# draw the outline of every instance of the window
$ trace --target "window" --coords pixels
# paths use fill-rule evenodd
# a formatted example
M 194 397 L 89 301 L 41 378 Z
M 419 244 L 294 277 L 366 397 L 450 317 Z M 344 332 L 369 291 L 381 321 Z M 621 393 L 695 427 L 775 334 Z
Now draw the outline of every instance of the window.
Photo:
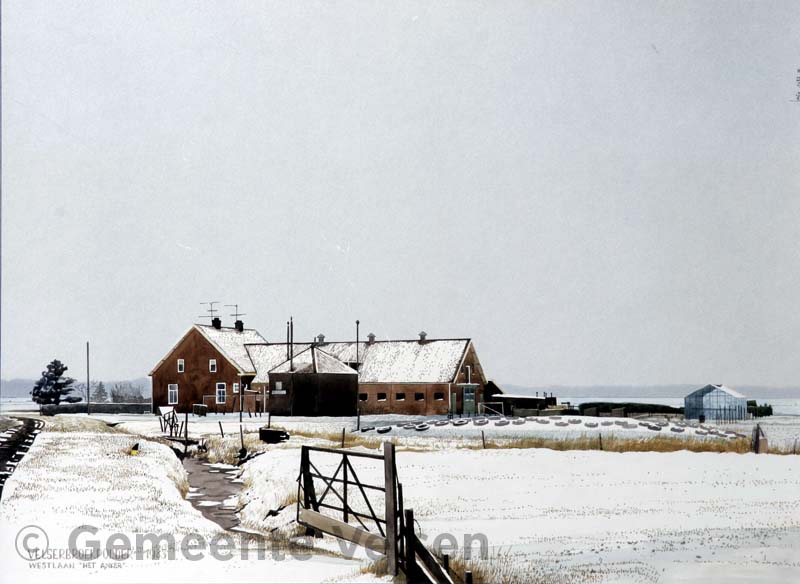
M 425 397 L 424 393 L 418 392 L 416 393 L 415 394 L 415 400 L 418 401 L 424 401 Z
M 272 395 L 284 395 L 286 394 L 286 390 L 284 390 L 282 385 L 282 381 L 276 381 L 275 380 L 274 387 L 271 392 Z
M 359 401 L 367 401 L 368 399 L 368 394 L 366 393 L 360 393 L 359 396 Z
M 434 395 L 434 400 L 441 401 L 445 400 L 444 399 L 444 393 L 442 392 L 435 392 Z
M 222 382 L 216 383 L 216 404 L 224 404 L 226 401 L 226 383 Z
M 216 359 L 209 359 L 209 372 L 213 373 L 217 372 L 217 363 Z
M 174 405 L 178 403 L 178 384 L 168 384 L 168 405 Z
M 239 383 L 233 383 L 233 392 L 234 394 L 238 394 L 239 392 Z
M 177 372 L 182 374 L 185 370 L 185 362 L 183 358 L 177 360 Z
M 395 396 L 395 401 L 404 401 L 405 399 L 405 393 L 396 393 Z
M 385 393 L 378 393 L 377 396 L 377 400 L 380 401 L 386 401 L 387 397 L 387 394 Z

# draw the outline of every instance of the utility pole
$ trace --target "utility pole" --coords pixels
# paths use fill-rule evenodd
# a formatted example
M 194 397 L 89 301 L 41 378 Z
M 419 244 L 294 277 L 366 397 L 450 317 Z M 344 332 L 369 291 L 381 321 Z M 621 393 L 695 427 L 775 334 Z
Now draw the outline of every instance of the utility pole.
M 90 356 L 89 349 L 89 340 L 86 343 L 86 361 L 87 383 L 87 415 L 91 414 L 90 413 L 90 364 L 89 360 Z
M 356 319 L 356 371 L 358 371 L 359 363 L 359 329 L 360 321 Z

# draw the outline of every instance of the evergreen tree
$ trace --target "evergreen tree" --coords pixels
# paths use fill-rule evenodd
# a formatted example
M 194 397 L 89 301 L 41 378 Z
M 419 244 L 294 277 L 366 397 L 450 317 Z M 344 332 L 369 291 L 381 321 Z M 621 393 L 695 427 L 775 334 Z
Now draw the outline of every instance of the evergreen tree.
M 64 374 L 69 368 L 60 361 L 56 359 L 47 365 L 47 370 L 42 372 L 42 376 L 39 381 L 35 384 L 31 392 L 33 401 L 41 405 L 48 404 L 58 404 L 62 401 L 70 403 L 81 401 L 80 397 L 72 396 L 68 395 L 74 390 L 73 383 L 76 381 L 70 377 L 66 377 Z
M 108 394 L 102 381 L 100 381 L 92 393 L 92 401 L 96 403 L 100 403 L 108 401 Z

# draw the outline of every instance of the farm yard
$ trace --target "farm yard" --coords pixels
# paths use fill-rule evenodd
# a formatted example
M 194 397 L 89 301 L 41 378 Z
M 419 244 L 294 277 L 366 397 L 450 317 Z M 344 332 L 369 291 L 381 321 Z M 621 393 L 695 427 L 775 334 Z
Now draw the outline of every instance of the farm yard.
M 356 452 L 374 452 L 388 439 L 396 444 L 398 478 L 428 546 L 442 533 L 454 537 L 453 561 L 473 569 L 478 581 L 529 582 L 624 582 L 789 581 L 800 578 L 800 562 L 793 550 L 800 546 L 800 457 L 738 454 L 739 444 L 748 444 L 751 425 L 697 425 L 666 421 L 579 417 L 515 420 L 492 419 L 456 425 L 432 418 L 391 415 L 361 417 L 359 432 L 354 418 L 271 418 L 271 426 L 287 429 L 293 437 L 285 443 L 268 445 L 258 440 L 257 430 L 267 419 L 244 417 L 244 444 L 255 457 L 240 466 L 234 464 L 240 444 L 238 416 L 189 417 L 188 435 L 202 443 L 206 452 L 193 452 L 206 461 L 209 471 L 230 478 L 239 491 L 232 498 L 215 500 L 190 484 L 188 475 L 165 441 L 157 417 L 132 415 L 60 416 L 44 419 L 47 425 L 9 480 L 0 503 L 3 545 L 12 546 L 18 529 L 29 524 L 44 526 L 52 542 L 66 542 L 69 529 L 86 522 L 100 528 L 96 540 L 118 531 L 129 536 L 148 531 L 173 533 L 177 540 L 193 532 L 210 538 L 227 532 L 204 514 L 202 505 L 235 507 L 240 524 L 226 533 L 259 535 L 291 551 L 307 545 L 294 521 L 300 445 L 339 447 L 344 427 L 345 446 Z M 49 567 L 45 573 L 50 581 L 100 581 L 119 576 L 133 580 L 164 577 L 176 582 L 227 578 L 239 581 L 388 581 L 362 549 L 346 559 L 337 540 L 328 536 L 315 540 L 313 559 L 236 559 L 227 561 L 127 560 L 124 572 L 105 565 Z M 775 418 L 763 423 L 770 438 L 790 446 L 800 427 L 795 420 Z M 478 533 L 486 537 L 488 559 L 478 559 L 479 544 L 472 544 L 473 559 L 464 561 L 465 542 Z M 381 466 L 366 464 L 357 467 L 361 481 L 381 481 Z M 8 559 L 9 575 L 30 574 L 29 562 L 15 556 Z M 332 471 L 332 463 L 319 455 L 315 461 L 321 471 Z M 688 452 L 689 448 L 723 450 L 719 452 Z M 136 457 L 128 452 L 135 443 L 140 446 Z

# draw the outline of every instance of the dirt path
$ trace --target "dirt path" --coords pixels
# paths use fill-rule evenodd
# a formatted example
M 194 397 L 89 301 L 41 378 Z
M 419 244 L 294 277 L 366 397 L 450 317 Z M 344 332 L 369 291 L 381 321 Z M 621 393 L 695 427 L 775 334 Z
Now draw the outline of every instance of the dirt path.
M 242 471 L 237 466 L 218 464 L 211 464 L 192 458 L 187 457 L 182 461 L 188 474 L 190 491 L 187 497 L 195 508 L 201 511 L 204 516 L 227 530 L 239 525 L 239 519 L 236 513 L 237 509 L 237 497 L 243 486 L 238 478 Z
M 30 418 L 16 417 L 14 418 L 23 423 L 8 429 L 0 435 L 0 499 L 7 478 L 14 472 L 18 463 L 28 451 L 36 436 L 44 426 L 44 422 Z

